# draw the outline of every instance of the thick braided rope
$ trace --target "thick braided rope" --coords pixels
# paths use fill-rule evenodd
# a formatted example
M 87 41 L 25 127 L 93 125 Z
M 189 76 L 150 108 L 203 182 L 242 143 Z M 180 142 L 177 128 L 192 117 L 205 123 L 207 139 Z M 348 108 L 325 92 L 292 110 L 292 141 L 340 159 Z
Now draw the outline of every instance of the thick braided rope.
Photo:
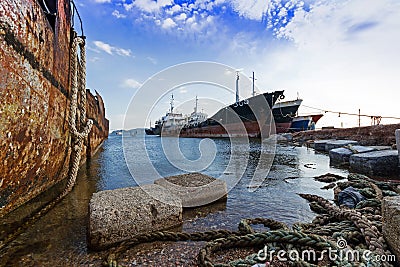
M 354 210 L 345 209 L 341 209 L 332 205 L 329 201 L 321 197 L 313 195 L 305 194 L 300 194 L 300 196 L 310 201 L 314 201 L 326 209 L 329 214 L 330 215 L 339 219 L 343 219 L 352 221 L 355 225 L 361 232 L 364 236 L 367 244 L 370 251 L 375 251 L 382 256 L 388 254 L 385 251 L 386 247 L 381 233 L 373 223 L 360 213 Z
M 267 243 L 271 243 L 275 242 L 291 244 L 316 248 L 319 249 L 335 249 L 338 247 L 333 242 L 316 235 L 310 235 L 298 232 L 280 230 L 278 231 L 272 231 L 260 233 L 249 234 L 242 236 L 230 236 L 226 238 L 217 239 L 206 244 L 204 248 L 200 250 L 198 257 L 199 266 L 206 266 L 210 267 L 221 266 L 230 266 L 223 264 L 214 264 L 211 259 L 211 254 L 217 250 L 226 249 L 234 247 L 262 247 Z

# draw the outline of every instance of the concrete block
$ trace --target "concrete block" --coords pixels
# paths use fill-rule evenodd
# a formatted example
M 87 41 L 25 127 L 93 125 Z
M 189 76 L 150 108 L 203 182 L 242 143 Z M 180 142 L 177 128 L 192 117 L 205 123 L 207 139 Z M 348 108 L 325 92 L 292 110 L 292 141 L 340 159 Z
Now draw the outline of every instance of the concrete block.
M 350 165 L 350 169 L 355 172 L 368 175 L 392 175 L 398 173 L 398 150 L 383 150 L 381 151 L 376 151 L 358 154 L 351 155 L 349 161 Z
M 189 173 L 191 174 L 186 174 L 174 176 L 159 179 L 153 182 L 163 187 L 170 191 L 175 195 L 181 199 L 183 207 L 196 207 L 206 205 L 226 197 L 228 192 L 226 182 L 209 176 L 198 173 Z
M 134 187 L 103 191 L 93 194 L 89 204 L 89 220 L 88 243 L 89 247 L 96 250 L 101 249 L 128 239 L 135 236 L 155 231 L 165 230 L 182 224 L 182 207 L 180 198 L 174 195 L 169 191 L 158 185 L 151 184 L 138 187 Z M 157 199 L 151 197 L 156 195 Z
M 384 197 L 382 205 L 382 214 L 383 220 L 382 229 L 383 235 L 391 249 L 391 250 L 395 255 L 398 262 L 400 258 L 400 196 L 396 196 L 394 197 Z
M 351 140 L 333 140 L 335 141 L 330 141 L 326 142 L 325 147 L 325 151 L 328 152 L 333 149 L 343 147 L 349 145 L 357 145 L 358 143 L 357 141 Z
M 396 143 L 397 148 L 399 155 L 399 163 L 400 161 L 400 129 L 398 129 L 395 131 Z
M 314 149 L 318 151 L 325 151 L 325 147 L 327 142 L 334 141 L 333 139 L 328 139 L 330 140 L 318 140 L 314 141 Z
M 378 150 L 384 150 L 384 147 L 364 146 L 355 145 L 350 147 L 352 149 L 343 147 L 333 149 L 329 151 L 330 163 L 334 165 L 335 164 L 349 164 L 349 160 L 351 155 L 353 154 L 370 152 Z M 390 147 L 385 147 L 386 149 L 390 149 Z

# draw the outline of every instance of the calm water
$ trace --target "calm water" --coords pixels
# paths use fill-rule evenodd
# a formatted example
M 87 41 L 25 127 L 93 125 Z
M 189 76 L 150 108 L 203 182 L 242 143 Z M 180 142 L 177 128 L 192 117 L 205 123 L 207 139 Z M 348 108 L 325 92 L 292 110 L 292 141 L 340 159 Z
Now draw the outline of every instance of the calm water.
M 245 151 L 234 151 L 236 156 L 234 166 L 241 166 L 248 161 L 243 177 L 230 191 L 226 202 L 216 204 L 184 212 L 183 230 L 228 229 L 235 229 L 241 218 L 266 217 L 290 223 L 310 221 L 315 216 L 310 210 L 306 201 L 299 197 L 297 193 L 308 193 L 317 194 L 329 199 L 333 198 L 333 191 L 320 189 L 324 184 L 314 181 L 312 177 L 330 172 L 345 175 L 347 171 L 330 167 L 328 156 L 303 147 L 277 145 L 275 153 L 271 148 L 260 151 L 260 143 L 253 139 Z M 26 232 L 13 242 L 6 253 L 1 256 L 0 265 L 6 264 L 20 266 L 53 266 L 69 262 L 73 265 L 87 264 L 102 256 L 88 253 L 86 246 L 86 233 L 88 202 L 94 192 L 137 185 L 130 173 L 123 153 L 121 136 L 110 136 L 98 153 L 86 166 L 81 168 L 75 189 L 59 204 Z M 214 139 L 217 153 L 213 162 L 202 173 L 230 181 L 235 175 L 235 170 L 225 169 L 232 154 L 229 139 Z M 161 150 L 160 137 L 148 137 L 146 143 L 150 159 L 161 175 L 168 176 L 183 173 L 179 169 L 168 163 Z M 272 167 L 261 187 L 252 193 L 248 187 L 261 155 L 274 161 Z M 188 159 L 195 160 L 200 156 L 199 145 L 201 139 L 180 139 L 179 144 L 182 152 Z M 129 145 L 129 160 L 133 159 L 140 163 L 143 158 L 134 147 L 140 142 L 139 138 L 129 137 L 127 141 Z M 6 220 L 10 222 L 17 217 L 17 212 Z

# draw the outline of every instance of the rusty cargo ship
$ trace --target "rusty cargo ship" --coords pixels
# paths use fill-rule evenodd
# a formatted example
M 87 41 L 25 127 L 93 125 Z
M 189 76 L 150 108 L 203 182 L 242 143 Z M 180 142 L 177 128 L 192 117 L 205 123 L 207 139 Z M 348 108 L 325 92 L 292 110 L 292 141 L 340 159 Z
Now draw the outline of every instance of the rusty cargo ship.
M 0 173 L 0 217 L 35 197 L 66 178 L 71 165 L 71 157 L 74 141 L 69 125 L 70 121 L 72 58 L 77 55 L 72 55 L 72 41 L 77 34 L 73 27 L 74 17 L 78 14 L 73 2 L 69 0 L 2 0 L 0 4 L 0 115 L 0 159 L 2 163 Z M 108 135 L 109 122 L 105 117 L 104 102 L 98 92 L 94 95 L 84 88 L 86 96 L 81 95 L 80 98 L 86 97 L 87 101 L 84 107 L 87 118 L 92 119 L 93 127 L 84 141 L 85 145 L 81 153 L 81 164 L 88 158 L 93 155 Z M 84 127 L 78 123 L 77 128 Z

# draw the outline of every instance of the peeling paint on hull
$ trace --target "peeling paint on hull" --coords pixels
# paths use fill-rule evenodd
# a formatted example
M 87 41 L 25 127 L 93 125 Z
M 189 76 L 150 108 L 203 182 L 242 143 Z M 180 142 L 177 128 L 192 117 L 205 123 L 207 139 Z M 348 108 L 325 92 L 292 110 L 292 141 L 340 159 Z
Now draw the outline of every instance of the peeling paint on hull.
M 0 217 L 41 193 L 66 177 L 69 167 L 71 139 L 68 127 L 69 99 L 70 89 L 70 50 L 71 36 L 75 33 L 71 28 L 71 7 L 68 0 L 58 0 L 57 18 L 53 29 L 38 2 L 34 0 L 2 0 L 0 4 L 0 159 Z M 105 117 L 104 103 L 99 94 L 93 95 L 87 90 L 87 116 L 95 121 L 95 125 L 87 141 L 88 147 L 84 152 L 86 156 L 91 156 L 97 148 L 108 135 L 108 121 Z

